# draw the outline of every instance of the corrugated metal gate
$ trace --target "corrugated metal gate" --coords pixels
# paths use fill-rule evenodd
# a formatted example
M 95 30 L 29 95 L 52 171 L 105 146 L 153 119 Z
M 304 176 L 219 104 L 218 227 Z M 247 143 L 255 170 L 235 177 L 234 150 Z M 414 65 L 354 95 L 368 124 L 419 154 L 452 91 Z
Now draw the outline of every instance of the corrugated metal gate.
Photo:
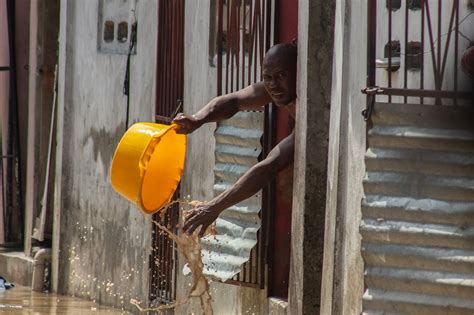
M 203 239 L 203 258 L 206 274 L 231 282 L 263 288 L 265 276 L 265 245 L 268 240 L 264 222 L 268 219 L 269 191 L 266 190 L 222 212 L 216 223 L 217 237 Z M 266 51 L 272 43 L 273 21 L 272 9 L 274 5 L 273 0 L 218 0 L 216 8 L 217 24 L 217 51 L 218 95 L 225 94 L 240 89 L 261 80 L 261 62 Z M 218 124 L 215 134 L 216 142 L 216 164 L 214 169 L 215 179 L 214 191 L 216 195 L 228 188 L 249 168 L 268 153 L 270 142 L 266 137 L 270 134 L 270 109 L 263 111 L 237 113 L 233 118 Z
M 156 121 L 168 125 L 178 110 L 182 110 L 183 84 L 184 28 L 184 0 L 160 0 L 158 4 L 158 41 L 156 101 Z M 176 279 L 178 264 L 178 258 L 176 244 L 164 233 L 154 225 L 152 239 L 153 248 L 150 263 L 151 274 L 150 289 L 150 300 L 155 304 L 170 303 L 176 299 Z M 179 205 L 175 204 L 167 209 L 165 213 L 153 215 L 153 219 L 160 222 L 171 230 L 177 232 L 176 228 L 179 217 Z M 173 200 L 178 199 L 178 193 L 176 193 Z
M 364 314 L 457 314 L 474 314 L 474 179 L 474 102 L 471 80 L 459 70 L 461 56 L 469 44 L 463 37 L 473 36 L 474 24 L 467 2 L 453 1 L 384 1 L 370 0 L 368 10 L 368 87 L 362 91 L 367 93 L 367 108 L 363 115 L 369 123 L 367 138 L 366 173 L 364 181 L 364 198 L 362 202 L 362 253 L 365 264 L 364 278 L 366 287 L 363 302 Z

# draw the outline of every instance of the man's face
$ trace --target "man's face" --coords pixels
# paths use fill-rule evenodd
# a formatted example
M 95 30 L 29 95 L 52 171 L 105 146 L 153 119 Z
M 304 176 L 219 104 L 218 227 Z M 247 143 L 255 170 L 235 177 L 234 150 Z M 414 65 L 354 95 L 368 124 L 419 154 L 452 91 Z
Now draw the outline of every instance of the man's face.
M 282 58 L 274 57 L 264 59 L 262 71 L 264 86 L 277 106 L 286 106 L 293 102 L 296 98 L 296 71 L 288 66 L 288 62 L 285 62 Z

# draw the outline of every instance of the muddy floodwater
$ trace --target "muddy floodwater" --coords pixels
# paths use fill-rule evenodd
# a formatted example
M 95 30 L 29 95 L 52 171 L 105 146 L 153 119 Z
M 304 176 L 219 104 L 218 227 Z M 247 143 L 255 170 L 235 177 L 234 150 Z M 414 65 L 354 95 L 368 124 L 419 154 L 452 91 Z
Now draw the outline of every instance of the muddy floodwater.
M 0 314 L 39 314 L 110 314 L 129 314 L 128 312 L 100 306 L 94 302 L 72 297 L 53 294 L 34 292 L 29 288 L 19 286 L 4 292 L 0 292 Z

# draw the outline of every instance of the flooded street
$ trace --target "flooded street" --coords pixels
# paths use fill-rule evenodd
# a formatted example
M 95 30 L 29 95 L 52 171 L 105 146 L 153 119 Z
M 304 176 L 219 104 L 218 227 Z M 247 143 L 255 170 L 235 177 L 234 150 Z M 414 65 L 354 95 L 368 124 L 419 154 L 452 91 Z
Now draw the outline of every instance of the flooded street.
M 129 314 L 128 312 L 100 306 L 94 302 L 73 297 L 51 294 L 35 292 L 25 287 L 16 287 L 4 292 L 0 292 L 0 314 L 73 314 Z

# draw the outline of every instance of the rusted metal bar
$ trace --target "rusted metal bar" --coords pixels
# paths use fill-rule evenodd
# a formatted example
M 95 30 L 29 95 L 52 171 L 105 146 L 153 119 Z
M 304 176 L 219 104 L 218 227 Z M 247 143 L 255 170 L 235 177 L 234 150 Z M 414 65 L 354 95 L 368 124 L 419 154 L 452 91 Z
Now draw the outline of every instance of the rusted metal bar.
M 224 1 L 220 0 L 218 2 L 218 19 L 217 24 L 218 28 L 217 43 L 217 70 L 218 68 L 217 75 L 217 94 L 221 96 L 223 91 L 222 86 L 222 80 L 223 82 L 222 73 L 222 62 L 223 40 L 223 2 Z
M 6 193 L 9 200 L 7 205 L 8 211 L 8 216 L 10 220 L 5 220 L 6 241 L 17 241 L 24 242 L 24 210 L 24 198 L 22 186 L 22 172 L 21 163 L 19 113 L 17 83 L 16 58 L 16 54 L 15 45 L 16 41 L 15 30 L 15 1 L 11 0 L 7 0 L 6 4 L 8 21 L 8 30 L 10 67 L 9 76 L 10 84 L 9 95 L 9 138 L 7 141 L 7 154 L 16 156 L 7 162 L 7 180 Z M 12 230 L 14 225 L 16 230 Z M 16 234 L 14 238 L 13 232 Z
M 243 16 L 242 21 L 243 19 L 243 25 L 242 30 L 243 28 L 242 41 L 242 63 L 241 82 L 242 88 L 245 87 L 245 73 L 246 65 L 245 67 L 246 50 L 247 36 L 246 38 L 247 30 L 247 6 L 248 0 L 243 0 Z
M 408 44 L 408 38 L 409 18 L 409 8 L 408 3 L 405 3 L 405 32 L 404 51 L 404 56 L 405 54 L 404 63 L 404 76 L 403 87 L 407 89 L 407 76 L 408 68 L 406 64 L 407 60 Z M 404 97 L 404 103 L 407 103 L 407 97 Z
M 434 43 L 433 32 L 431 23 L 431 19 L 429 6 L 429 2 L 425 1 L 426 14 L 428 30 L 430 43 L 430 50 L 432 58 L 433 72 L 434 70 L 435 88 L 438 90 L 442 89 L 438 82 L 438 78 L 439 76 L 437 74 L 439 70 L 437 67 L 436 59 L 435 54 L 435 48 Z
M 392 73 L 391 75 L 392 67 L 392 1 L 390 0 L 388 2 L 388 42 L 389 46 L 388 55 L 388 87 L 391 87 L 392 83 Z M 391 96 L 389 96 L 387 101 L 391 102 Z
M 225 47 L 226 53 L 226 69 L 230 69 L 229 68 L 230 56 L 230 51 L 229 53 L 230 47 L 229 39 L 230 23 L 230 7 L 231 9 L 230 1 L 227 1 L 226 14 L 226 42 L 226 49 Z M 227 94 L 230 92 L 229 87 L 229 77 L 230 71 L 228 70 L 226 72 L 225 94 Z
M 262 210 L 260 215 L 262 226 L 258 234 L 259 251 L 258 255 L 259 263 L 257 269 L 257 282 L 260 286 L 261 290 L 265 288 L 266 267 L 268 255 L 269 243 L 269 224 L 272 218 L 270 209 L 274 209 L 273 202 L 274 204 L 275 186 L 273 181 L 262 190 Z M 262 151 L 262 156 L 266 158 L 272 147 L 275 133 L 273 104 L 270 104 L 265 107 L 264 116 L 264 129 Z M 271 43 L 275 40 L 271 38 L 272 20 L 272 0 L 267 0 L 266 3 L 265 17 L 266 25 L 266 32 L 265 45 L 266 49 L 270 48 Z M 275 6 L 275 11 L 277 10 L 278 6 Z
M 10 67 L 8 66 L 0 66 L 0 72 L 3 71 L 10 71 Z
M 456 11 L 456 6 L 454 1 L 453 4 L 453 9 L 452 9 L 448 31 L 448 34 L 445 45 L 445 50 L 443 56 L 441 69 L 440 67 L 440 85 L 442 86 L 444 75 L 446 63 L 449 47 L 452 32 L 451 30 L 453 27 Z M 441 43 L 438 43 L 439 48 L 441 45 Z M 455 51 L 455 54 L 457 54 L 457 51 Z M 457 69 L 457 67 L 454 68 Z
M 436 90 L 425 90 L 413 89 L 391 88 L 381 88 L 382 91 L 378 94 L 386 95 L 409 96 L 419 97 L 421 96 L 425 97 L 440 98 L 452 98 L 456 97 L 460 99 L 472 99 L 473 95 L 473 92 L 463 91 L 458 91 Z
M 424 5 L 425 0 L 421 0 L 421 11 L 422 9 L 421 16 L 421 59 L 420 80 L 420 89 L 422 90 L 424 87 L 424 64 L 425 44 L 425 26 L 424 28 L 425 20 L 425 3 Z M 423 97 L 420 96 L 420 104 L 423 104 Z
M 375 62 L 376 58 L 376 31 L 377 27 L 376 25 L 377 17 L 376 13 L 377 7 L 377 0 L 369 0 L 368 10 L 367 15 L 368 13 L 368 22 L 367 45 L 367 86 L 376 86 L 376 66 Z
M 456 93 L 458 90 L 458 51 L 459 29 L 459 0 L 454 0 L 454 5 L 456 6 L 455 23 L 455 35 L 454 42 L 455 40 L 454 55 L 454 63 L 453 67 L 454 71 L 454 76 L 453 80 L 454 90 Z M 453 99 L 455 107 L 457 104 L 457 95 Z
M 438 42 L 437 49 L 437 69 L 436 74 L 438 77 L 438 85 L 437 89 L 442 89 L 441 76 L 441 41 L 442 33 L 441 35 L 442 26 L 442 22 L 441 24 L 442 18 L 442 0 L 438 0 L 438 25 L 437 44 Z M 438 99 L 437 102 L 438 104 Z

